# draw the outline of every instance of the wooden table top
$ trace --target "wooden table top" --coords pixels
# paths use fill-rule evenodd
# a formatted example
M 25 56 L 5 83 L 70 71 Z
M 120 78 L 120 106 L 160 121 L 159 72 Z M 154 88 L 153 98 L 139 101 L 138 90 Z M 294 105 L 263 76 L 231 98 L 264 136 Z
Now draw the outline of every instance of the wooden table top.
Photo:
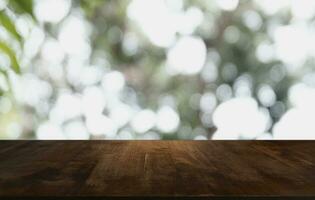
M 1 141 L 0 146 L 0 199 L 6 197 L 60 197 L 79 197 L 83 198 L 100 197 L 147 197 L 203 197 L 216 199 L 222 197 L 298 197 L 302 196 L 315 197 L 315 141 L 309 141 L 224 141 Z

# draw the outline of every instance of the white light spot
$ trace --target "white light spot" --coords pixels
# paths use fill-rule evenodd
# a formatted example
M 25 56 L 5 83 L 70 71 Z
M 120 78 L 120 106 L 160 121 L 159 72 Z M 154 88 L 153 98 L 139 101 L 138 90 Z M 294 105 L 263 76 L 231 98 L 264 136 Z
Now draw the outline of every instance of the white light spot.
M 125 84 L 125 80 L 124 76 L 121 72 L 115 71 L 113 71 L 105 75 L 102 81 L 102 86 L 106 92 L 111 92 L 115 93 L 119 92 L 124 88 Z
M 260 62 L 267 63 L 272 62 L 275 57 L 275 52 L 274 47 L 266 42 L 263 42 L 259 44 L 256 50 L 256 56 Z
M 139 46 L 139 40 L 137 36 L 133 33 L 127 33 L 124 35 L 123 44 L 123 49 L 125 54 L 126 52 L 126 54 L 131 56 L 136 54 L 138 52 Z
M 265 107 L 269 107 L 275 104 L 276 100 L 276 95 L 273 89 L 268 85 L 265 85 L 261 86 L 261 87 L 258 92 L 258 97 L 260 101 Z
M 34 11 L 36 16 L 39 21 L 47 22 L 56 23 L 60 22 L 68 13 L 71 7 L 71 0 L 37 0 L 36 2 Z
M 66 139 L 66 138 L 61 128 L 57 125 L 48 121 L 44 123 L 39 126 L 36 132 L 37 139 L 42 140 L 61 140 Z
M 5 91 L 3 92 L 7 92 L 9 89 L 9 87 L 6 76 L 2 74 L 0 74 L 0 90 Z
M 200 109 L 204 112 L 208 113 L 212 113 L 214 110 L 217 104 L 217 100 L 215 95 L 212 93 L 207 93 L 203 95 L 200 100 Z
M 114 121 L 104 115 L 95 115 L 88 117 L 86 120 L 86 126 L 88 130 L 92 135 L 97 136 L 104 136 L 110 138 L 114 138 L 116 135 L 118 127 L 117 126 L 114 122 Z
M 234 99 L 227 101 L 218 106 L 213 115 L 213 121 L 218 129 L 216 133 L 214 134 L 213 139 L 252 139 L 265 132 L 268 127 L 269 123 L 269 115 L 265 112 L 258 108 L 258 105 L 255 99 L 249 98 L 234 98 Z
M 295 108 L 291 109 L 284 114 L 281 119 L 274 127 L 273 131 L 274 139 L 281 140 L 314 140 L 315 138 L 315 122 L 314 124 L 315 111 L 314 106 L 312 109 L 308 108 Z
M 164 106 L 160 108 L 157 113 L 157 128 L 164 133 L 171 133 L 177 130 L 180 123 L 180 119 L 178 114 L 175 110 L 168 106 Z
M 10 69 L 11 63 L 10 57 L 8 55 L 4 54 L 1 52 L 0 57 L 0 69 L 5 71 Z
M 131 127 L 138 133 L 144 133 L 148 131 L 155 126 L 156 120 L 156 114 L 151 110 L 143 110 L 136 114 L 136 115 L 132 121 L 131 122 Z
M 315 14 L 315 2 L 312 0 L 301 0 L 297 1 L 293 0 L 291 2 L 291 9 L 294 17 L 295 17 L 299 19 L 305 20 L 306 19 L 311 19 Z
M 101 67 L 93 66 L 89 66 L 85 67 L 82 67 L 84 68 L 80 69 L 81 73 L 80 74 L 80 78 L 79 82 L 83 84 L 81 85 L 87 86 L 96 84 L 101 81 L 102 77 L 103 77 L 104 71 Z M 78 67 L 75 69 L 78 70 Z
M 48 62 L 56 64 L 61 64 L 65 56 L 65 55 L 61 46 L 58 41 L 52 40 L 54 39 L 48 39 L 50 40 L 46 40 L 46 41 L 43 45 L 41 53 L 42 57 Z
M 174 15 L 168 7 L 164 0 L 152 0 L 148 1 L 146 0 L 133 0 L 128 7 L 128 17 L 138 23 L 142 30 L 154 45 L 161 47 L 168 47 L 174 42 L 176 34 L 176 26 L 174 22 Z
M 208 112 L 201 114 L 200 119 L 202 123 L 205 127 L 209 127 L 207 128 L 213 127 L 212 113 L 206 113 Z
M 227 11 L 232 11 L 236 9 L 239 3 L 239 0 L 216 0 L 216 2 L 218 5 L 220 9 Z
M 45 41 L 45 35 L 44 31 L 40 28 L 38 27 L 34 27 L 31 32 L 27 40 L 25 40 L 24 49 L 25 57 L 30 58 L 32 58 L 37 55 L 37 54 L 41 48 L 42 43 Z
M 0 0 L 0 10 L 2 10 L 7 7 L 8 1 L 9 0 Z
M 177 73 L 181 74 L 190 75 L 199 73 L 202 69 L 205 63 L 206 59 L 206 55 L 207 51 L 206 46 L 203 40 L 199 38 L 187 36 L 188 37 L 183 37 L 178 40 L 174 47 L 171 48 L 168 53 L 167 58 L 167 64 L 171 71 L 172 71 L 176 74 Z
M 310 87 L 302 83 L 300 83 L 293 85 L 289 90 L 289 99 L 291 104 L 295 107 L 299 108 L 303 108 L 308 109 L 315 108 L 315 88 Z
M 25 74 L 21 77 L 17 77 L 17 80 L 15 81 L 14 90 L 16 97 L 19 101 L 31 106 L 35 107 L 42 100 L 48 99 L 52 94 L 52 88 L 50 84 L 48 82 L 40 80 L 38 77 L 32 74 Z
M 96 86 L 91 86 L 93 87 L 87 87 L 84 91 L 82 97 L 83 113 L 84 111 L 85 116 L 97 115 L 102 114 L 107 102 L 105 96 L 104 92 L 101 88 Z
M 72 17 L 67 18 L 67 20 L 62 23 L 59 34 L 58 39 L 65 52 L 71 55 L 80 56 L 80 58 L 85 58 L 89 57 L 91 51 L 88 39 L 89 33 L 89 28 L 85 21 L 84 22 L 82 18 L 78 17 L 70 16 Z
M 232 88 L 227 84 L 223 84 L 221 85 L 217 88 L 216 93 L 218 100 L 223 101 L 224 101 L 228 100 L 232 98 L 233 94 Z
M 290 1 L 288 0 L 276 0 L 278 1 L 270 0 L 255 0 L 256 5 L 266 14 L 269 15 L 273 15 L 280 11 L 280 10 L 285 8 L 289 6 L 290 5 Z
M 263 22 L 261 16 L 255 11 L 250 10 L 252 11 L 247 11 L 243 13 L 243 19 L 244 23 L 247 27 L 253 31 L 258 31 L 261 27 Z
M 115 106 L 110 107 L 110 113 L 109 115 L 112 120 L 120 127 L 122 127 L 127 124 L 130 120 L 134 113 L 133 109 L 128 105 L 122 104 L 118 104 Z
M 235 82 L 233 86 L 233 88 L 235 92 L 235 96 L 238 97 L 247 97 L 251 96 L 252 84 L 252 77 L 247 74 L 243 74 L 245 75 L 240 76 Z
M 184 13 L 178 17 L 178 32 L 179 32 L 184 35 L 188 34 L 192 34 L 196 29 L 203 21 L 204 17 L 203 13 L 199 8 L 195 7 L 191 7 Z
M 50 120 L 57 124 L 60 124 L 68 120 L 78 117 L 82 114 L 82 106 L 80 97 L 77 95 L 68 93 L 64 93 L 59 96 L 55 105 L 50 112 Z
M 303 25 L 289 25 L 287 26 L 283 26 L 276 29 L 275 32 L 274 37 L 276 50 L 276 54 L 279 59 L 285 63 L 286 63 L 289 68 L 290 72 L 294 72 L 302 66 L 310 52 L 310 49 L 313 48 L 313 40 L 310 39 L 310 34 L 307 27 Z
M 203 69 L 201 73 L 201 77 L 202 77 L 204 81 L 208 82 L 208 83 L 216 81 L 216 80 L 218 77 L 218 69 L 217 65 L 214 64 L 214 62 L 211 61 L 207 62 L 207 63 Z
M 238 42 L 240 38 L 241 34 L 240 30 L 236 27 L 234 26 L 230 26 L 226 28 L 224 32 L 224 38 L 226 42 L 233 44 Z
M 74 140 L 87 140 L 89 139 L 89 135 L 85 126 L 82 121 L 74 121 L 76 122 L 71 122 L 67 124 L 66 125 L 64 128 L 64 132 L 67 137 L 67 139 Z

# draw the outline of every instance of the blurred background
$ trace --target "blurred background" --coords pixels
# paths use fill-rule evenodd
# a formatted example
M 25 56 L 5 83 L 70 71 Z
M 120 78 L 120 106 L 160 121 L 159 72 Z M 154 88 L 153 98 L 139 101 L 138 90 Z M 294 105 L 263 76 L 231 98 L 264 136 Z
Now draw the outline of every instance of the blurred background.
M 0 0 L 0 139 L 129 139 L 149 140 L 166 139 L 315 139 L 315 20 L 315 0 L 211 0 L 121 0 Z

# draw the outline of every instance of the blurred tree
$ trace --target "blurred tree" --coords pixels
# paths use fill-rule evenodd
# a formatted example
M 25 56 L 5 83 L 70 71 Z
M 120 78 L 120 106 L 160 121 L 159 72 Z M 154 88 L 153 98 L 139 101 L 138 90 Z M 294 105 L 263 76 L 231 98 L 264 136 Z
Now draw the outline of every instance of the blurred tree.
M 119 138 L 144 139 L 146 133 L 151 133 L 147 138 L 178 139 L 211 138 L 216 128 L 213 119 L 213 113 L 218 106 L 234 98 L 246 97 L 255 99 L 258 104 L 257 112 L 261 112 L 271 118 L 272 124 L 278 121 L 289 105 L 287 92 L 297 77 L 288 74 L 287 63 L 276 56 L 274 31 L 277 27 L 289 25 L 295 17 L 288 9 L 280 9 L 272 15 L 265 12 L 256 1 L 238 0 L 215 1 L 191 0 L 155 0 L 151 2 L 138 0 L 129 1 L 101 0 L 73 0 L 55 1 L 64 3 L 60 12 L 62 17 L 54 19 L 41 19 L 40 14 L 35 12 L 37 4 L 31 0 L 10 0 L 5 8 L 0 11 L 0 22 L 10 37 L 4 39 L 0 37 L 0 49 L 10 60 L 10 69 L 0 67 L 1 73 L 8 77 L 8 70 L 18 73 L 22 72 L 21 76 L 38 86 L 38 93 L 34 92 L 33 96 L 44 96 L 28 100 L 20 100 L 18 109 L 29 121 L 24 124 L 22 137 L 34 137 L 43 138 L 39 132 L 54 132 L 58 137 L 67 131 L 67 127 L 75 122 L 80 131 L 94 132 L 86 138 Z M 24 68 L 20 67 L 25 39 L 18 30 L 15 21 L 17 17 L 26 14 L 37 21 L 33 28 L 40 30 L 38 34 L 42 40 L 38 39 L 39 49 L 29 60 Z M 96 112 L 100 106 L 102 117 L 96 119 L 85 113 L 87 109 L 76 113 L 82 107 L 76 105 L 80 100 L 90 102 L 92 111 Z M 241 139 L 256 139 L 260 134 L 272 132 L 273 125 L 253 136 L 236 136 Z M 119 121 L 116 114 L 126 117 L 126 124 Z M 150 119 L 161 126 L 150 126 Z M 102 104 L 103 97 L 100 91 L 105 88 L 106 93 Z M 92 74 L 93 80 L 81 78 Z M 105 131 L 115 133 L 107 135 L 100 133 Z M 171 123 L 169 127 L 160 124 Z M 40 92 L 40 88 L 48 92 Z M 72 111 L 68 105 L 74 106 Z

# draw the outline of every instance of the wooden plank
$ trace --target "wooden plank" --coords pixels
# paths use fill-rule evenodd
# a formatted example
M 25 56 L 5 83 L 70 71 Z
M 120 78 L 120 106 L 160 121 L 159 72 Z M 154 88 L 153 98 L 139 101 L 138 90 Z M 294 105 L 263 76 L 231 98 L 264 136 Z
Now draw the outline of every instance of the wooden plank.
M 212 199 L 232 197 L 255 197 L 304 197 L 315 198 L 315 141 L 218 141 L 2 141 L 0 145 L 0 199 L 9 197 L 13 198 L 28 197 L 36 198 L 47 197 L 61 198 L 70 197 L 82 199 L 96 197 L 108 199 L 115 197 L 148 197 L 207 198 Z

